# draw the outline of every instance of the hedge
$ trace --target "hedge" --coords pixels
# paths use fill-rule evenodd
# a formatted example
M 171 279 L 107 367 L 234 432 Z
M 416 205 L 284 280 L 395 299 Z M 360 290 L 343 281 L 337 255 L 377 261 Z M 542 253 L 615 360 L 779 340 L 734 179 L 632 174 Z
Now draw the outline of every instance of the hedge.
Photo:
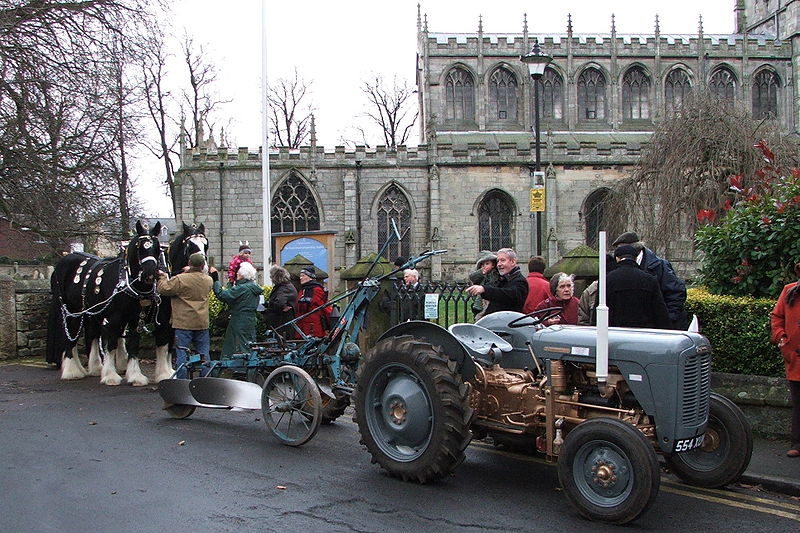
M 784 377 L 783 359 L 777 347 L 769 342 L 770 330 L 770 313 L 775 303 L 774 299 L 710 294 L 705 288 L 693 288 L 688 290 L 686 309 L 689 316 L 697 314 L 701 333 L 710 340 L 713 350 L 712 368 L 714 372 Z

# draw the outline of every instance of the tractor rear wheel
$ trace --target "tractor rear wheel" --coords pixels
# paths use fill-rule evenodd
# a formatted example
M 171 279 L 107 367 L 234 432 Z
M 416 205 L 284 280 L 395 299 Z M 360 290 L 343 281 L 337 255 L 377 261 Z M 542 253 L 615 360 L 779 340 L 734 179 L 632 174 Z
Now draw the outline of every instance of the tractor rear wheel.
M 749 465 L 753 447 L 753 443 L 750 425 L 739 408 L 728 399 L 716 393 L 711 393 L 709 411 L 709 418 L 702 446 L 694 450 L 672 454 L 668 460 L 671 468 L 684 482 L 696 486 L 714 488 L 721 487 L 737 480 Z
M 469 386 L 464 383 L 456 369 L 456 364 L 434 347 L 411 336 L 385 338 L 367 354 L 359 369 L 354 397 L 355 417 L 363 443 L 375 461 L 392 476 L 421 483 L 433 481 L 449 475 L 465 458 L 465 449 L 472 437 L 468 427 L 472 412 L 468 404 Z
M 567 434 L 562 452 L 558 460 L 558 473 L 560 482 L 567 498 L 582 516 L 593 520 L 619 524 L 624 524 L 634 520 L 647 510 L 657 495 L 660 482 L 660 473 L 656 455 L 651 444 L 641 432 L 626 422 L 610 418 L 595 418 L 581 423 Z

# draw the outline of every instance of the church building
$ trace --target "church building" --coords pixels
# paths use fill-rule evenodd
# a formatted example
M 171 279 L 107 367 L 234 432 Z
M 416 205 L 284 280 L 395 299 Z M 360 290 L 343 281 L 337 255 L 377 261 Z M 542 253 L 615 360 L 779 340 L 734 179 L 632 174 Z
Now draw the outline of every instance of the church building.
M 796 77 L 800 71 L 800 4 L 792 0 L 734 0 L 735 33 L 720 35 L 704 33 L 701 19 L 694 34 L 672 34 L 660 27 L 657 17 L 649 33 L 619 33 L 612 16 L 608 34 L 585 34 L 575 31 L 569 18 L 563 31 L 531 33 L 524 19 L 519 33 L 486 32 L 479 18 L 475 34 L 430 31 L 428 17 L 418 14 L 416 83 L 418 91 L 420 146 L 333 148 L 318 147 L 312 130 L 311 143 L 298 150 L 270 150 L 271 223 L 274 259 L 282 264 L 299 253 L 330 274 L 335 287 L 339 272 L 384 245 L 394 218 L 405 238 L 385 253 L 389 261 L 431 249 L 449 250 L 422 266 L 424 279 L 465 279 L 481 250 L 514 247 L 524 268 L 530 255 L 544 255 L 549 265 L 582 243 L 596 248 L 597 230 L 603 228 L 603 199 L 614 182 L 629 175 L 657 123 L 693 91 L 706 90 L 722 100 L 746 107 L 757 117 L 775 121 L 785 133 L 797 133 L 800 120 Z M 183 150 L 175 188 L 178 221 L 205 223 L 216 265 L 224 265 L 243 239 L 251 243 L 256 261 L 263 265 L 261 152 L 221 147 Z M 534 84 L 521 58 L 536 44 L 553 59 L 541 77 L 539 87 L 541 173 L 535 171 Z M 692 243 L 676 239 L 664 255 L 684 274 L 693 270 Z

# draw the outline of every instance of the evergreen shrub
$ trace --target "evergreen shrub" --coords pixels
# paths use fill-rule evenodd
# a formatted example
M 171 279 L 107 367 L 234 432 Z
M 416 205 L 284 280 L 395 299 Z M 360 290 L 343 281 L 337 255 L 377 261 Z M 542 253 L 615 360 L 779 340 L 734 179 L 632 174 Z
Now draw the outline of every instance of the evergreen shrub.
M 687 313 L 697 315 L 700 326 L 700 333 L 709 339 L 713 348 L 712 371 L 717 372 L 778 377 L 784 377 L 783 359 L 777 347 L 769 342 L 770 330 L 770 313 L 775 303 L 776 299 L 711 294 L 705 287 L 689 289 L 686 304 Z

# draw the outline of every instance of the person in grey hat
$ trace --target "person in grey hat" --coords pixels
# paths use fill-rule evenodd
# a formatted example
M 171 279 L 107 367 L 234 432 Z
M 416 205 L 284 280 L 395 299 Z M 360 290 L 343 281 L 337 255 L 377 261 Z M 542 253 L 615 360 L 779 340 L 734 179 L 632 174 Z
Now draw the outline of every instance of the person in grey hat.
M 476 264 L 476 270 L 469 275 L 469 280 L 472 284 L 490 286 L 496 286 L 499 279 L 499 274 L 497 270 L 497 255 L 490 251 L 485 250 L 480 252 Z M 480 319 L 484 314 L 489 302 L 479 295 L 474 298 L 472 304 L 472 310 L 476 321 Z
M 662 296 L 668 310 L 670 321 L 670 329 L 685 330 L 688 324 L 685 308 L 685 304 L 687 295 L 685 282 L 678 277 L 669 261 L 658 256 L 641 242 L 638 235 L 634 232 L 624 232 L 612 244 L 612 246 L 628 245 L 632 246 L 637 250 L 636 263 L 646 272 L 655 277 L 658 282 Z

